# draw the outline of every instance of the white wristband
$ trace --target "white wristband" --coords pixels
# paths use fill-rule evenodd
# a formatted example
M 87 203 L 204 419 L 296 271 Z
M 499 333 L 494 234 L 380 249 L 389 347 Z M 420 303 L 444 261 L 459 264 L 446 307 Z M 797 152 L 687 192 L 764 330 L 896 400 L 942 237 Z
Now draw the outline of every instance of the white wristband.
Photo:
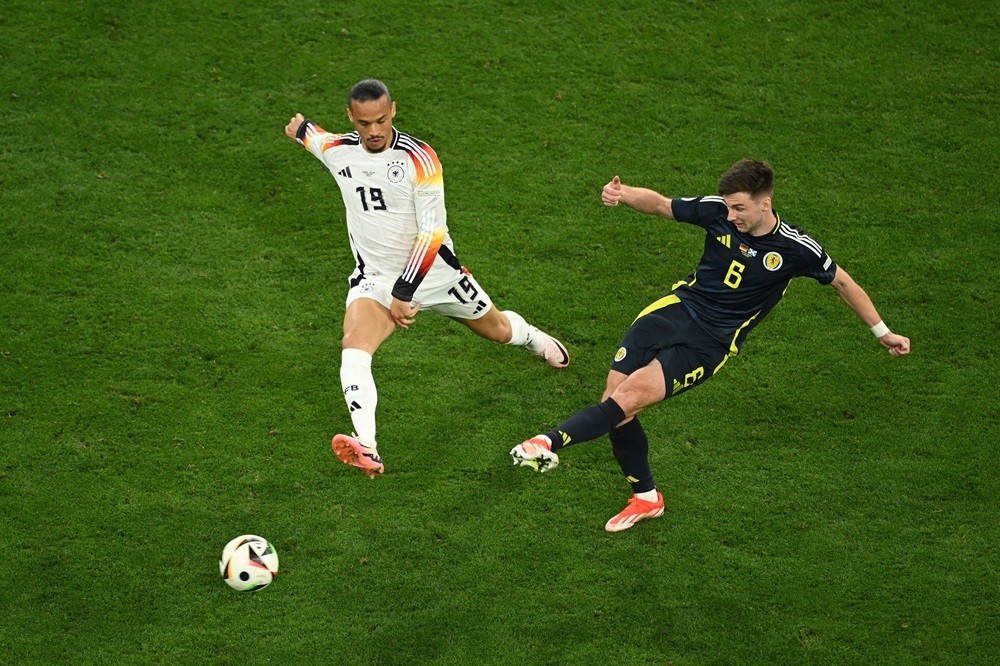
M 881 319 L 878 323 L 870 327 L 870 329 L 876 338 L 881 338 L 889 332 L 889 328 L 888 328 Z

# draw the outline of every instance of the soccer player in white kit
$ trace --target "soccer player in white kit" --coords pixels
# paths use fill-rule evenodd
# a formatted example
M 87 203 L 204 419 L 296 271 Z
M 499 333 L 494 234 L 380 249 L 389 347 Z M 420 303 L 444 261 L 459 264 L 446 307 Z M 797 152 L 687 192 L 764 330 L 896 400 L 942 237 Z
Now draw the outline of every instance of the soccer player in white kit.
M 525 347 L 555 368 L 567 367 L 570 358 L 563 344 L 530 324 L 514 311 L 499 311 L 486 292 L 456 258 L 446 222 L 442 168 L 435 151 L 425 143 L 392 127 L 397 107 L 385 84 L 370 78 L 357 83 L 349 92 L 347 114 L 356 131 L 342 134 L 329 133 L 299 113 L 285 127 L 285 135 L 301 143 L 327 166 L 340 188 L 345 206 L 349 239 L 356 266 L 350 277 L 343 328 L 341 371 L 342 388 L 356 435 L 336 434 L 331 445 L 342 462 L 356 467 L 373 478 L 385 472 L 376 444 L 376 387 L 371 368 L 372 355 L 398 326 L 408 329 L 420 308 L 428 308 L 464 324 L 476 334 L 494 342 Z

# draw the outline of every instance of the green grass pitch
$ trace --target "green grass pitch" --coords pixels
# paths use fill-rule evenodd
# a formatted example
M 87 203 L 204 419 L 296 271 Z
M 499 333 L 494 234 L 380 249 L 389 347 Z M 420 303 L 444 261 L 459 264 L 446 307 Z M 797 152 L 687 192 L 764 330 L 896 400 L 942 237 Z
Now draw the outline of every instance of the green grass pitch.
M 997 201 L 1000 197 L 1000 9 L 980 1 L 570 2 L 411 0 L 391 3 L 9 0 L 0 6 L 0 650 L 7 663 L 442 664 L 997 663 L 1000 405 Z M 912 339 L 911 357 L 891 359 L 831 289 L 802 279 L 717 378 L 644 416 L 666 514 L 612 536 L 602 526 L 629 496 L 605 439 L 566 450 L 561 468 L 542 476 L 510 466 L 508 449 L 599 398 L 610 358 L 633 315 L 695 267 L 703 237 L 697 229 L 600 205 L 599 190 L 613 176 L 676 196 L 713 193 L 720 172 L 746 155 L 771 161 L 778 175 L 775 205 L 785 218 L 809 231 L 867 289 L 889 326 Z M 300 111 L 331 130 L 346 129 L 345 96 L 351 83 L 371 75 L 387 81 L 400 107 L 396 126 L 434 145 L 445 167 L 450 226 L 459 255 L 502 307 L 517 310 L 567 342 L 574 364 L 558 373 L 519 350 L 493 346 L 430 312 L 389 340 L 375 359 L 385 477 L 373 482 L 334 459 L 328 441 L 351 426 L 339 390 L 339 339 L 350 259 L 339 192 L 323 166 L 282 135 L 287 118 Z M 257 595 L 237 595 L 218 580 L 217 557 L 228 539 L 249 531 L 273 541 L 283 569 L 273 586 Z

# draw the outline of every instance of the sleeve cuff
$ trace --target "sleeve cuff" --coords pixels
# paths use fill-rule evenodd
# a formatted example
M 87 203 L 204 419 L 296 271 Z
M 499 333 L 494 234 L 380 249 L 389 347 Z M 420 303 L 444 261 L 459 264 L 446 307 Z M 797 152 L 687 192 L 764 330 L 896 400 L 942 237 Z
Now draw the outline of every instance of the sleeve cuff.
M 416 285 L 407 282 L 400 278 L 396 282 L 391 293 L 392 297 L 407 302 L 411 302 L 414 296 L 416 289 Z
M 303 123 L 298 127 L 296 134 L 296 138 L 299 142 L 303 142 L 307 131 L 309 127 L 314 123 L 309 119 L 305 119 Z

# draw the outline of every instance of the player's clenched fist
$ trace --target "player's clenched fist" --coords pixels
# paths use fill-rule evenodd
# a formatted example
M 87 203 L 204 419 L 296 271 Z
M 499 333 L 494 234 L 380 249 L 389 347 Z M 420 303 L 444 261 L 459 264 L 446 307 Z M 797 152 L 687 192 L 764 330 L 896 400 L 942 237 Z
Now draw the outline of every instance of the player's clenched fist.
M 285 127 L 285 132 L 286 136 L 292 139 L 296 139 L 298 129 L 305 120 L 304 116 L 299 113 L 294 116 Z
M 887 349 L 892 356 L 900 356 L 907 355 L 910 351 L 910 343 L 909 338 L 889 332 L 877 340 Z
M 609 183 L 605 185 L 602 191 L 602 201 L 605 206 L 617 206 L 622 196 L 622 186 L 619 177 L 616 175 Z

